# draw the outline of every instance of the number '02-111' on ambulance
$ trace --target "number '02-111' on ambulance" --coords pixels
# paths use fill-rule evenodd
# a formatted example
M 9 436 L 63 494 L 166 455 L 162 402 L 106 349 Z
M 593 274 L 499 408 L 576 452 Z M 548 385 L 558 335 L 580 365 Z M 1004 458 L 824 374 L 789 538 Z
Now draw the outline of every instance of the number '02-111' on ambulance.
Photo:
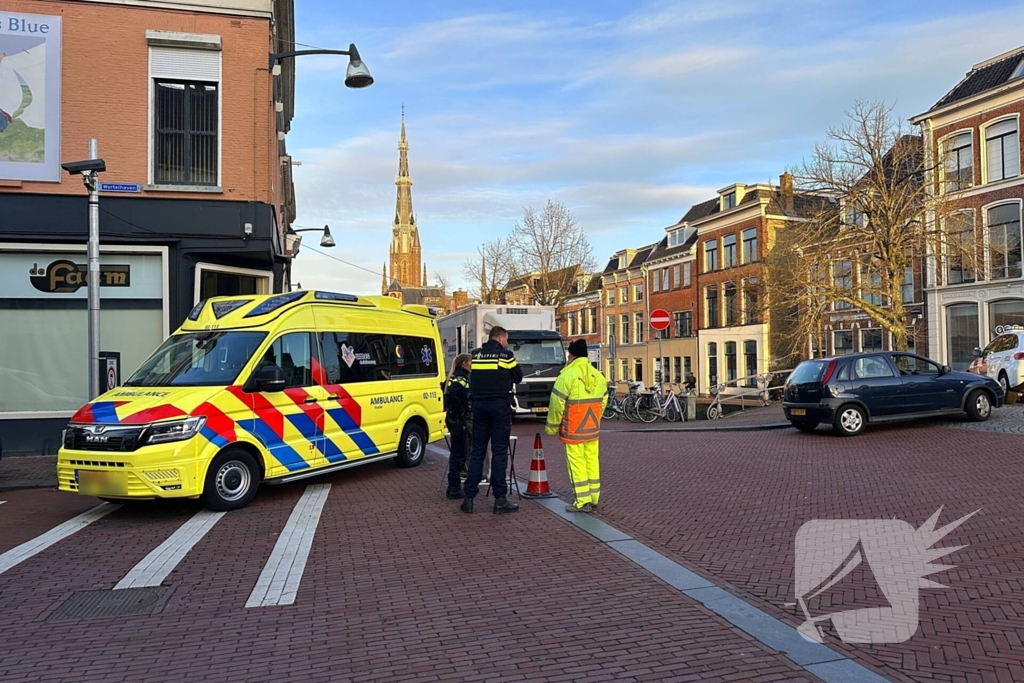
M 243 507 L 254 497 L 260 482 L 280 483 L 390 458 L 402 468 L 421 464 L 427 443 L 443 437 L 443 408 L 440 387 L 444 379 L 435 311 L 419 305 L 404 305 L 389 297 L 361 297 L 327 292 L 297 291 L 283 294 L 221 297 L 200 302 L 176 332 L 121 386 L 98 397 L 77 411 L 65 431 L 57 465 L 60 489 L 113 500 L 180 497 L 199 498 L 212 510 L 229 510 Z

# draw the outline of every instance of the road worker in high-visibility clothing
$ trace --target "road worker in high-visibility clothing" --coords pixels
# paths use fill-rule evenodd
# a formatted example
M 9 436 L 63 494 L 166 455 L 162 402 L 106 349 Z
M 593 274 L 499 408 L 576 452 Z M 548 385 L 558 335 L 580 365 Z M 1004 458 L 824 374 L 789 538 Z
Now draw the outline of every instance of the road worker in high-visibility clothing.
M 598 509 L 601 485 L 598 459 L 600 427 L 603 412 L 608 399 L 608 388 L 606 379 L 601 372 L 592 366 L 587 357 L 587 343 L 580 338 L 568 346 L 570 361 L 562 370 L 552 391 L 545 430 L 550 435 L 557 435 L 565 445 L 568 472 L 573 485 L 575 500 L 565 508 L 569 512 L 592 512 Z

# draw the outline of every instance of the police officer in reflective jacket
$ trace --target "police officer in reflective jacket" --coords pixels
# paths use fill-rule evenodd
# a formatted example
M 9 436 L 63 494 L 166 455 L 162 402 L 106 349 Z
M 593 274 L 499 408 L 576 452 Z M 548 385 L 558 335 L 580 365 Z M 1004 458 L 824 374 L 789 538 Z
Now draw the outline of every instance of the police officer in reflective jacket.
M 511 406 L 513 385 L 522 381 L 523 374 L 512 352 L 507 349 L 508 333 L 504 328 L 496 326 L 490 330 L 488 342 L 472 352 L 470 384 L 473 401 L 473 442 L 468 475 L 464 485 L 464 500 L 460 508 L 464 513 L 472 513 L 474 502 L 482 475 L 483 462 L 489 441 L 491 448 L 491 465 L 490 480 L 495 499 L 494 514 L 515 512 L 519 506 L 507 500 L 507 462 L 512 416 Z

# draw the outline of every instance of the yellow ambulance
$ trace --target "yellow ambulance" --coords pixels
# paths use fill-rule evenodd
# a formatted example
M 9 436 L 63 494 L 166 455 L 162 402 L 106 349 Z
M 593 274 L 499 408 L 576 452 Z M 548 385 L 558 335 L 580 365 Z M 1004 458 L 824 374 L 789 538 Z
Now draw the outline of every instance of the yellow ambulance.
M 209 298 L 195 306 L 182 326 L 122 385 L 85 405 L 73 417 L 64 434 L 57 465 L 60 489 L 112 500 L 183 497 L 198 498 L 212 510 L 240 509 L 252 500 L 261 482 L 281 483 L 391 458 L 400 467 L 417 467 L 424 458 L 426 443 L 443 437 L 442 358 L 435 312 L 422 305 L 404 305 L 389 297 L 363 297 L 319 291 L 297 291 L 281 294 Z

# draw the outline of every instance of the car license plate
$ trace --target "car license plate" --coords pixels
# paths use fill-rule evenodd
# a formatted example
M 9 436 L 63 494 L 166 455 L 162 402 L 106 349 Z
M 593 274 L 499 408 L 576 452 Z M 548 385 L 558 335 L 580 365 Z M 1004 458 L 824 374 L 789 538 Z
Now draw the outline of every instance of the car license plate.
M 795 409 L 795 408 L 790 410 L 790 414 L 794 416 L 806 416 L 806 410 L 804 409 Z
M 75 476 L 79 486 L 79 491 L 85 495 L 104 496 L 125 495 L 127 491 L 126 482 L 124 478 L 107 471 L 83 470 L 76 470 Z
M 532 412 L 538 414 L 547 413 L 549 408 L 545 407 L 536 407 L 532 409 Z

